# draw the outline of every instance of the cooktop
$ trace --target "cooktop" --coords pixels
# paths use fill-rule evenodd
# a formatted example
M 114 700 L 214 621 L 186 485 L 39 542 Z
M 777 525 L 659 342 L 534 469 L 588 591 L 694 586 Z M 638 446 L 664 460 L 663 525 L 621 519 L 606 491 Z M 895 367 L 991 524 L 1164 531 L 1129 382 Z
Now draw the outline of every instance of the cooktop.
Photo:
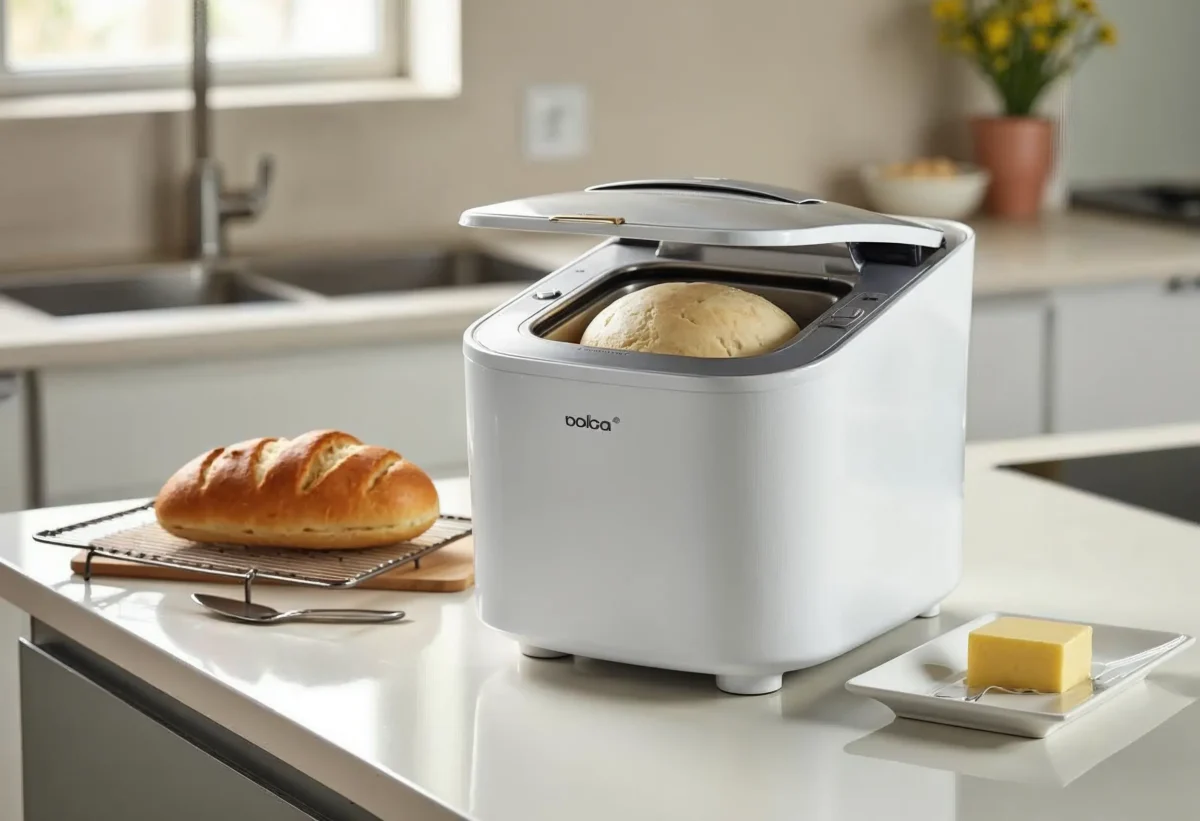
M 1200 183 L 1189 183 L 1185 182 L 1106 187 L 1072 191 L 1071 200 L 1073 205 L 1132 215 L 1138 215 L 1182 223 L 1200 225 Z
M 1182 448 L 1104 455 L 1007 465 L 1003 467 L 1029 474 L 1073 488 L 1191 522 L 1200 522 L 1200 445 Z

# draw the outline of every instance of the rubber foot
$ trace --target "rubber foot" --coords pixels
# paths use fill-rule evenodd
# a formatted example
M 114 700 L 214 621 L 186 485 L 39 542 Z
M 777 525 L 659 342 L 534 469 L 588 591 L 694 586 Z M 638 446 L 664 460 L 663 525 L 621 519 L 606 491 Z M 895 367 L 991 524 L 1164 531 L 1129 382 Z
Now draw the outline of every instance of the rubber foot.
M 762 695 L 781 690 L 783 675 L 753 676 L 725 675 L 717 675 L 716 680 L 717 687 L 722 691 L 734 695 Z
M 940 615 L 941 609 L 940 604 L 933 606 L 919 614 L 917 617 L 925 619 L 934 618 Z
M 566 657 L 569 654 L 522 643 L 519 647 L 522 654 L 528 657 L 538 659 L 554 659 Z

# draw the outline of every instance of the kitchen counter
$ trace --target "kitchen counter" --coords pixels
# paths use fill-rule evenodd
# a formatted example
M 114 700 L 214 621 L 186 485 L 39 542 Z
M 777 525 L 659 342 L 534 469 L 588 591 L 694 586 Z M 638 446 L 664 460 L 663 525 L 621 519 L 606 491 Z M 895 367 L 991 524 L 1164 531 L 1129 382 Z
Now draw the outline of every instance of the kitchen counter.
M 908 819 L 930 821 L 1054 818 L 1058 821 L 1187 817 L 1200 798 L 1193 765 L 1200 755 L 1200 650 L 1187 651 L 1098 713 L 1040 742 L 895 720 L 883 705 L 845 692 L 845 680 L 975 616 L 999 609 L 1086 621 L 1200 634 L 1195 579 L 1200 578 L 1200 527 L 1083 494 L 996 467 L 1009 461 L 1200 443 L 1200 426 L 1026 440 L 967 449 L 964 578 L 937 618 L 911 622 L 844 657 L 787 677 L 783 691 L 760 697 L 726 697 L 707 678 L 580 660 L 536 661 L 520 656 L 514 643 L 479 624 L 472 595 L 268 589 L 258 595 L 274 605 L 401 607 L 411 614 L 407 624 L 367 627 L 304 624 L 259 628 L 221 621 L 201 613 L 187 596 L 200 588 L 229 593 L 234 587 L 98 579 L 89 586 L 69 573 L 69 551 L 34 544 L 31 533 L 100 512 L 112 505 L 35 511 L 0 517 L 0 596 L 136 677 L 383 819 L 470 818 L 497 821 L 652 819 Z M 465 482 L 441 484 L 447 512 L 468 510 Z
M 1071 211 L 1047 215 L 1038 221 L 1027 223 L 983 219 L 971 222 L 977 233 L 977 250 L 974 286 L 976 296 L 995 296 L 1082 287 L 1165 280 L 1178 276 L 1193 278 L 1200 274 L 1200 233 L 1191 228 L 1145 220 L 1081 211 Z
M 54 319 L 0 298 L 0 369 L 27 369 L 95 363 L 194 357 L 201 355 L 376 341 L 450 337 L 460 334 L 476 318 L 507 300 L 527 286 L 515 283 L 420 291 L 315 303 L 269 304 Z M 995 296 L 1138 281 L 1162 281 L 1175 276 L 1195 276 L 1200 270 L 1200 234 L 1176 227 L 1085 212 L 1065 212 L 1031 223 L 977 222 L 977 257 L 974 284 L 976 296 Z M 488 233 L 472 238 L 477 247 L 549 272 L 568 262 L 595 244 L 593 238 L 522 233 Z

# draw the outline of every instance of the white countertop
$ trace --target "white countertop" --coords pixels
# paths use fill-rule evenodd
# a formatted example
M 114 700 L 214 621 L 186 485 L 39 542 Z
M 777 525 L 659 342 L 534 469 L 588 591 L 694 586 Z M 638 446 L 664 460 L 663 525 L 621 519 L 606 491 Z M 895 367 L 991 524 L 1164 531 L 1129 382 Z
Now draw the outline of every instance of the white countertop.
M 69 551 L 36 545 L 30 534 L 98 512 L 108 505 L 0 516 L 0 595 L 385 819 L 464 817 L 494 821 L 653 819 L 911 819 L 915 821 L 1050 819 L 1057 821 L 1189 817 L 1200 796 L 1194 765 L 1200 758 L 1200 651 L 1192 648 L 1093 716 L 1040 742 L 900 721 L 880 704 L 845 692 L 846 679 L 975 616 L 1002 609 L 1075 619 L 1200 634 L 1200 527 L 1107 501 L 994 467 L 1005 461 L 1200 443 L 1200 425 L 1126 433 L 1084 435 L 969 447 L 964 577 L 937 620 L 914 621 L 840 659 L 787 677 L 782 692 L 756 698 L 721 695 L 710 678 L 585 661 L 534 661 L 520 656 L 514 643 L 479 624 L 471 595 L 270 589 L 259 596 L 270 603 L 400 607 L 411 613 L 411 623 L 366 627 L 303 624 L 261 628 L 224 622 L 200 613 L 187 597 L 203 585 L 98 579 L 89 586 L 69 573 Z M 460 481 L 441 485 L 447 511 L 467 510 L 466 486 Z
M 0 369 L 28 369 L 98 363 L 194 357 L 257 350 L 455 337 L 479 316 L 503 303 L 526 286 L 516 283 L 421 291 L 314 303 L 260 304 L 53 319 L 0 297 Z M 1158 223 L 1082 212 L 1065 212 L 1028 223 L 976 222 L 977 254 L 974 282 L 976 296 L 1034 293 L 1060 288 L 1167 279 L 1173 276 L 1200 274 L 1200 233 Z M 487 232 L 475 239 L 477 246 L 551 272 L 596 244 L 594 238 L 517 233 Z

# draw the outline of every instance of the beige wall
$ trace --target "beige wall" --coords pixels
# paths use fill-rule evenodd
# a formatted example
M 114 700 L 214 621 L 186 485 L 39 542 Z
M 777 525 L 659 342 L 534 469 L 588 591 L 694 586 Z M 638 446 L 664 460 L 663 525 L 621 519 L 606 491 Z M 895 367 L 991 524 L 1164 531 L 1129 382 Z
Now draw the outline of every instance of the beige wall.
M 464 92 L 457 100 L 225 111 L 217 115 L 216 148 L 234 181 L 245 181 L 257 152 L 271 151 L 279 160 L 273 202 L 259 223 L 236 229 L 234 247 L 241 251 L 330 242 L 384 241 L 448 230 L 463 207 L 519 195 L 641 175 L 723 175 L 769 181 L 845 196 L 845 173 L 864 161 L 899 157 L 948 143 L 942 125 L 954 120 L 948 112 L 946 64 L 937 56 L 922 0 L 463 0 Z M 187 167 L 187 122 L 183 115 L 155 114 L 0 123 L 0 267 L 94 258 L 129 259 L 179 254 L 182 187 Z M 578 162 L 531 164 L 521 156 L 519 106 L 526 83 L 584 82 L 592 96 L 592 151 Z

